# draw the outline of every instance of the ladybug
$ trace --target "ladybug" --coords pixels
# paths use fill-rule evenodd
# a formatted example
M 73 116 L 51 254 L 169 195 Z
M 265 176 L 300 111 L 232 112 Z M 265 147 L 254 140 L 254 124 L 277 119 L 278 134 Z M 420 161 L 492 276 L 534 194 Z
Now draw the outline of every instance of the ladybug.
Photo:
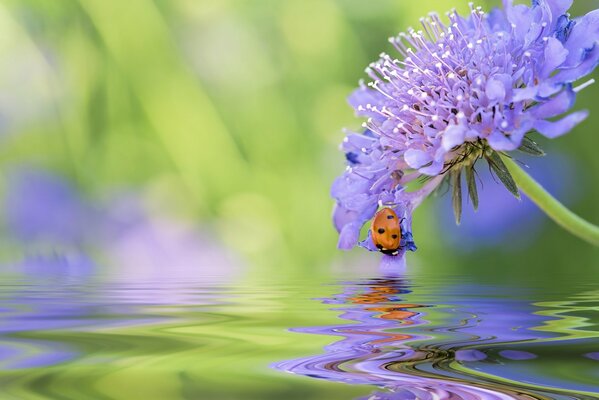
M 397 255 L 400 247 L 401 237 L 401 229 L 400 224 L 401 222 L 393 209 L 387 207 L 380 210 L 376 213 L 372 221 L 371 228 L 371 233 L 373 244 L 383 253 L 387 255 Z

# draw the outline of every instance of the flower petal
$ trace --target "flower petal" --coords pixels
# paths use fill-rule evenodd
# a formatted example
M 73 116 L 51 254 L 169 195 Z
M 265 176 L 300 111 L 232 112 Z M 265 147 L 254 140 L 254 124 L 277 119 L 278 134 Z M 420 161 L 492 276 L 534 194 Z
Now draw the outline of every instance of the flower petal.
M 544 52 L 544 56 L 545 58 L 540 74 L 542 78 L 547 78 L 557 68 L 564 63 L 567 57 L 569 52 L 558 39 L 549 36 Z
M 421 167 L 431 162 L 433 159 L 432 155 L 422 150 L 414 149 L 408 149 L 404 154 L 404 158 L 407 164 L 412 168 L 416 169 Z
M 380 270 L 382 274 L 389 275 L 393 275 L 402 274 L 406 272 L 406 261 L 405 252 L 401 252 L 397 256 L 393 256 L 383 255 L 381 259 L 380 266 Z
M 535 122 L 534 127 L 538 132 L 549 138 L 554 138 L 562 135 L 571 131 L 574 127 L 588 117 L 588 111 L 580 111 L 569 115 L 558 121 L 553 122 L 542 120 Z
M 439 174 L 442 171 L 444 164 L 442 161 L 434 161 L 430 166 L 424 167 L 419 169 L 420 172 L 427 175 L 431 176 L 435 176 Z
M 361 225 L 354 223 L 344 225 L 340 233 L 338 243 L 338 248 L 342 250 L 350 250 L 358 243 Z
M 442 146 L 445 151 L 449 151 L 454 147 L 463 143 L 465 138 L 466 130 L 465 126 L 457 125 L 450 125 L 443 133 Z
M 548 101 L 537 105 L 528 111 L 536 118 L 543 119 L 554 117 L 564 113 L 570 109 L 574 105 L 575 99 L 575 94 L 570 87 L 559 94 Z
M 359 246 L 373 252 L 377 252 L 379 251 L 374 244 L 372 237 L 371 231 L 369 229 L 368 232 L 367 238 L 359 242 Z
M 503 83 L 503 82 L 497 79 L 492 78 L 487 81 L 485 91 L 488 99 L 492 102 L 499 102 L 504 100 L 506 96 L 506 88 Z
M 576 20 L 576 23 L 572 29 L 564 45 L 569 52 L 563 67 L 575 67 L 584 61 L 585 52 L 594 47 L 596 42 L 599 41 L 599 10 L 595 10 Z
M 340 204 L 336 203 L 333 210 L 333 222 L 335 227 L 338 232 L 340 232 L 344 226 L 356 220 L 359 214 L 355 211 L 349 210 L 345 208 Z
M 575 67 L 560 70 L 560 72 L 550 79 L 550 81 L 556 84 L 574 82 L 583 77 L 591 73 L 599 64 L 599 45 L 595 45 L 591 48 L 586 50 L 583 61 Z

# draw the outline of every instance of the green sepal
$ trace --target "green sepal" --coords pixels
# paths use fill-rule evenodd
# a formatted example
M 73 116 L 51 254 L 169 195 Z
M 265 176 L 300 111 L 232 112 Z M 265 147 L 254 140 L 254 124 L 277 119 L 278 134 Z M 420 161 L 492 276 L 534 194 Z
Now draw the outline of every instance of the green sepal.
M 458 171 L 452 172 L 451 176 L 453 189 L 452 196 L 452 202 L 455 219 L 457 225 L 460 225 L 462 212 L 462 201 L 461 178 L 461 169 L 456 170 Z
M 546 153 L 538 146 L 538 144 L 528 137 L 526 135 L 523 139 L 521 144 L 518 150 L 522 152 L 536 157 L 545 156 Z
M 467 185 L 469 196 L 475 211 L 478 209 L 478 202 L 479 204 L 478 196 L 474 167 L 473 165 L 472 165 L 465 168 Z
M 486 158 L 493 172 L 494 172 L 510 193 L 511 193 L 518 199 L 520 199 L 520 195 L 519 190 L 514 180 L 506 166 L 497 152 L 493 151 L 491 153 L 486 155 Z

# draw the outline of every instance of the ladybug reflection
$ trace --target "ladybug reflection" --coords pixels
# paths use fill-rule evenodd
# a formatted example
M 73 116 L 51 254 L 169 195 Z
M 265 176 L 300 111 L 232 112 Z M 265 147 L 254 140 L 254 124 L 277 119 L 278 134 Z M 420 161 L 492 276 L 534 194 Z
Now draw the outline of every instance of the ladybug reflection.
M 378 211 L 373 218 L 371 226 L 371 233 L 373 244 L 384 254 L 393 256 L 398 255 L 401 243 L 401 222 L 393 209 L 387 207 Z

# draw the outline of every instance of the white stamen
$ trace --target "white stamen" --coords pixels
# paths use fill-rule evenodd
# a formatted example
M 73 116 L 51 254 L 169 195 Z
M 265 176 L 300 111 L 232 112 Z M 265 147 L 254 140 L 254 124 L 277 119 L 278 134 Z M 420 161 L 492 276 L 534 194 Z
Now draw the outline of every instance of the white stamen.
M 595 79 L 590 79 L 590 80 L 584 83 L 573 89 L 574 92 L 577 93 L 582 90 L 591 85 L 595 83 Z

